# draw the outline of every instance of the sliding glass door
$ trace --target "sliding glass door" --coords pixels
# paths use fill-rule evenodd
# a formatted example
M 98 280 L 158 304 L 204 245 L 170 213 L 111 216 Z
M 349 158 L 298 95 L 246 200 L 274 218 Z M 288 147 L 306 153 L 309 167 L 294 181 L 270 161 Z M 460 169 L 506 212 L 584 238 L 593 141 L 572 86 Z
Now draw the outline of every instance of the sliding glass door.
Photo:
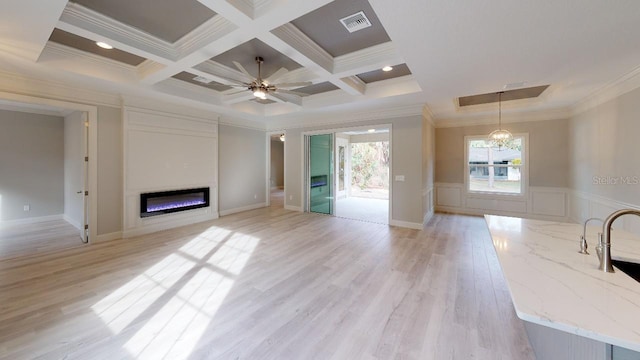
M 307 211 L 333 215 L 334 183 L 334 134 L 322 134 L 320 135 L 306 135 L 307 161 L 307 205 Z

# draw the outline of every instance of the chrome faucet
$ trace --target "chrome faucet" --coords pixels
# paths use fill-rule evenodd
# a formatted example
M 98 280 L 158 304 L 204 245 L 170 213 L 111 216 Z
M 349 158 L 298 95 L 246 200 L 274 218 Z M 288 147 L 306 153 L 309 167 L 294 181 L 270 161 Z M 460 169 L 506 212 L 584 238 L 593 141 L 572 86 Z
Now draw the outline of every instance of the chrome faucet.
M 589 222 L 593 220 L 597 220 L 601 222 L 604 222 L 604 220 L 599 218 L 594 217 L 586 220 L 583 225 L 583 234 L 580 238 L 580 249 L 579 253 L 587 255 L 589 255 L 589 254 L 588 250 L 587 252 L 588 246 L 586 239 L 586 229 L 588 222 Z
M 629 214 L 640 216 L 640 211 L 633 209 L 621 209 L 610 214 L 605 220 L 603 226 L 602 233 L 599 233 L 599 243 L 596 249 L 600 262 L 599 270 L 601 270 L 612 274 L 614 271 L 612 264 L 610 249 L 611 247 L 611 227 L 613 223 L 618 217 Z

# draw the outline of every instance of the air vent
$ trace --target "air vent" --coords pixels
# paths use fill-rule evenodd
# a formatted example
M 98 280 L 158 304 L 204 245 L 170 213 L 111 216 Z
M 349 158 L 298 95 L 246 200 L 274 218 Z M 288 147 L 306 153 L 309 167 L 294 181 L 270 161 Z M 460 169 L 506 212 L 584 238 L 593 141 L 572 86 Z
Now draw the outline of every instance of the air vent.
M 549 87 L 549 85 L 540 86 L 504 91 L 501 98 L 503 102 L 505 101 L 532 98 L 537 97 Z M 498 96 L 497 91 L 493 93 L 490 93 L 460 97 L 458 98 L 459 106 L 461 107 L 491 103 L 498 102 Z
M 344 18 L 340 19 L 340 21 L 349 32 L 352 33 L 363 29 L 371 26 L 372 24 L 366 16 L 363 11 L 358 12 L 358 13 L 348 16 Z
M 193 78 L 193 80 L 204 84 L 208 84 L 212 82 L 214 80 L 209 79 L 205 77 L 199 76 L 197 76 Z

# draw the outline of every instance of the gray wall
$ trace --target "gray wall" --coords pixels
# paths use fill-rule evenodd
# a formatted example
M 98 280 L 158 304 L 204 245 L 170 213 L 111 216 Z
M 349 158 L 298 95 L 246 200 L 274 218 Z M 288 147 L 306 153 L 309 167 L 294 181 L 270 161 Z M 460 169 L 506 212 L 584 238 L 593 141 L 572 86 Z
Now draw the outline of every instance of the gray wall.
M 266 132 L 262 131 L 220 124 L 219 130 L 219 210 L 222 212 L 259 204 L 266 203 Z
M 636 89 L 596 107 L 571 118 L 569 122 L 570 168 L 570 185 L 573 189 L 633 205 L 640 206 L 640 184 L 636 180 L 640 180 L 640 153 L 638 149 L 640 130 L 640 89 Z M 624 184 L 620 182 L 615 183 L 610 179 L 624 178 L 628 177 L 632 182 Z
M 78 228 L 81 228 L 83 207 L 83 195 L 76 192 L 83 190 L 83 175 L 84 165 L 82 149 L 84 132 L 84 113 L 80 112 L 74 112 L 64 118 L 64 216 L 67 221 Z
M 432 194 L 435 176 L 435 126 L 427 119 L 423 117 L 422 122 L 422 184 L 423 218 L 433 210 L 433 206 L 434 198 Z
M 123 182 L 122 177 L 123 161 L 122 150 L 123 146 L 122 137 L 122 114 L 120 108 L 98 106 L 98 177 L 97 181 L 98 191 L 98 225 L 97 234 L 100 235 L 121 231 L 122 229 L 123 199 Z
M 567 140 L 569 136 L 569 119 L 556 120 L 514 123 L 510 123 L 503 127 L 514 133 L 529 133 L 529 186 L 565 187 L 569 186 L 569 150 Z M 436 129 L 435 172 L 435 182 L 452 183 L 464 183 L 464 137 L 470 135 L 487 135 L 497 127 L 494 125 L 480 125 L 474 126 L 443 128 Z
M 275 187 L 284 188 L 284 143 L 277 138 L 275 139 L 271 138 L 271 147 L 270 152 L 271 156 L 270 171 L 270 183 L 271 187 Z
M 392 212 L 394 220 L 416 223 L 422 223 L 422 202 L 420 197 L 422 182 L 422 134 L 421 130 L 422 122 L 421 115 L 401 118 L 376 120 L 350 123 L 345 128 L 371 125 L 392 124 L 392 160 L 393 174 L 391 174 L 393 204 Z M 285 202 L 286 206 L 302 207 L 302 178 L 303 174 L 302 163 L 303 150 L 302 145 L 302 132 L 327 129 L 338 129 L 337 124 L 319 127 L 310 127 L 302 129 L 287 129 L 286 164 L 286 175 L 287 187 L 285 191 Z M 405 175 L 405 182 L 394 182 L 394 175 Z
M 0 220 L 14 220 L 53 215 L 61 215 L 64 210 L 64 118 L 58 117 L 0 110 Z M 30 204 L 30 211 L 26 212 L 22 209 L 25 204 Z

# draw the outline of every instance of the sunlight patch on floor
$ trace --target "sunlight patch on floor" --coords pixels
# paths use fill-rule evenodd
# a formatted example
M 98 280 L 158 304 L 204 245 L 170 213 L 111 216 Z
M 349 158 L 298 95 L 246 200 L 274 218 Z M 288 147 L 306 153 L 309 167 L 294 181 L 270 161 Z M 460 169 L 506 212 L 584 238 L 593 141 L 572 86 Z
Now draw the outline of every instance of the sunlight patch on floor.
M 188 358 L 232 287 L 236 276 L 241 273 L 260 240 L 255 237 L 215 227 L 211 227 L 165 258 L 135 278 L 113 292 L 92 306 L 92 310 L 104 321 L 116 336 L 129 326 L 137 326 L 133 322 L 145 312 L 153 311 L 152 315 L 144 317 L 145 324 L 125 343 L 124 348 L 137 359 L 179 359 Z

